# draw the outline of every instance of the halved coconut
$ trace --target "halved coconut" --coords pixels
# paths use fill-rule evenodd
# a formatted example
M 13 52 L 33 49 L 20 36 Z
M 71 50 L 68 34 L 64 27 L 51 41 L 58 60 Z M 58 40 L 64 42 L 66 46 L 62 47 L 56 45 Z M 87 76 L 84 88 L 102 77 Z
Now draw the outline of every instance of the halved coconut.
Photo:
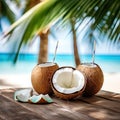
M 80 65 L 76 68 L 85 74 L 87 78 L 87 82 L 85 90 L 83 95 L 88 97 L 93 95 L 97 93 L 101 88 L 103 84 L 104 78 L 103 73 L 100 67 L 98 66 L 100 65 L 98 65 L 94 63 L 95 64 L 91 63 L 84 63 Z
M 56 96 L 61 98 L 64 99 L 71 99 L 76 97 L 80 95 L 81 95 L 85 88 L 86 82 L 85 76 L 79 71 L 72 67 L 62 67 L 58 69 L 58 71 L 57 69 L 53 75 L 52 79 L 51 80 L 51 85 L 54 92 Z
M 52 103 L 53 101 L 48 94 L 45 95 L 41 94 L 39 95 L 34 95 L 29 98 L 29 101 L 30 103 L 39 104 Z
M 33 70 L 32 69 L 31 78 L 32 85 L 35 91 L 40 94 L 51 94 L 52 92 L 51 86 L 50 85 L 50 81 L 52 77 L 52 76 L 56 69 L 58 69 L 58 65 L 55 63 L 50 62 L 46 62 L 35 66 Z

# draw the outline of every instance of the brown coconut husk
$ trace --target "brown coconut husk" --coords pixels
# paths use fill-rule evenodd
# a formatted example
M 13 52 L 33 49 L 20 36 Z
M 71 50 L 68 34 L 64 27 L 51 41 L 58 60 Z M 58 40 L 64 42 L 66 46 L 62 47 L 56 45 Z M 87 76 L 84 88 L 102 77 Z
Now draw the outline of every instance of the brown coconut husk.
M 49 94 L 53 93 L 52 90 L 50 83 L 50 81 L 54 72 L 55 72 L 55 70 L 59 68 L 57 64 L 55 62 L 54 64 L 56 65 L 44 67 L 39 67 L 41 66 L 37 65 L 33 68 L 31 75 L 31 79 L 32 85 L 35 91 L 40 94 Z
M 102 71 L 100 67 L 98 66 L 100 65 L 98 65 L 94 63 L 95 64 L 91 63 L 84 63 L 80 65 L 76 68 L 79 70 L 84 73 L 87 78 L 87 82 L 86 87 L 84 91 L 83 96 L 89 97 L 90 96 L 95 95 L 98 91 L 99 93 L 99 91 L 101 88 L 103 84 L 104 80 L 103 72 Z M 86 65 L 88 64 L 92 64 L 96 66 L 97 67 L 91 67 Z
M 52 86 L 54 94 L 58 97 L 65 100 L 70 100 L 82 95 L 85 87 L 81 90 L 77 92 L 69 94 L 60 93 L 59 91 L 58 91 Z

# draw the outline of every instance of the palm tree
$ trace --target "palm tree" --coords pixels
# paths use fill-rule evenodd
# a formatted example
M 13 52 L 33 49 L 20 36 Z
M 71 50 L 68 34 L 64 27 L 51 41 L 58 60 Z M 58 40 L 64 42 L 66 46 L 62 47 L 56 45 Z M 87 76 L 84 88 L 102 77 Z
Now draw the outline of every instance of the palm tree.
M 48 41 L 49 29 L 45 29 L 47 30 L 41 31 L 40 34 L 39 32 L 37 36 L 40 38 L 40 43 L 38 57 L 38 64 L 43 63 L 41 62 L 46 62 L 48 58 Z M 39 3 L 43 1 L 44 0 L 28 0 L 24 11 L 25 13 L 27 11 Z
M 93 32 L 96 31 L 97 31 L 102 35 L 107 35 L 110 40 L 117 41 L 119 42 L 120 40 L 120 23 L 119 25 L 120 19 L 120 14 L 119 7 L 120 9 L 120 4 L 119 0 L 73 0 L 45 0 L 45 1 L 37 5 L 31 9 L 25 14 L 16 22 L 14 23 L 6 33 L 4 36 L 4 37 L 10 34 L 11 34 L 11 36 L 15 34 L 15 30 L 17 29 L 17 32 L 22 32 L 22 34 L 20 36 L 20 44 L 19 48 L 20 48 L 22 43 L 27 43 L 25 42 L 32 41 L 30 40 L 44 29 L 47 28 L 55 23 L 59 20 L 62 20 L 63 22 L 70 18 L 70 16 L 75 16 L 77 20 L 81 21 L 80 24 L 82 24 L 87 18 L 88 22 L 85 26 L 86 29 L 86 26 L 89 30 L 89 26 L 91 28 Z
M 50 31 L 48 30 L 50 29 L 48 29 L 43 31 L 39 33 L 38 34 L 38 35 L 40 39 L 40 44 L 38 58 L 38 64 L 44 62 L 46 62 L 48 57 L 48 36 Z M 71 28 L 73 29 L 71 29 L 73 36 L 73 42 L 74 44 L 73 43 L 74 52 L 75 58 L 74 56 L 76 66 L 80 64 L 80 60 L 78 51 L 77 46 L 77 39 L 75 27 L 75 23 L 71 18 L 70 22 L 71 20 L 70 24 L 71 22 Z M 26 4 L 26 6 L 23 12 L 24 13 L 30 9 L 34 6 L 43 1 L 39 0 L 35 0 L 37 1 L 32 0 L 28 0 Z
M 73 41 L 74 54 L 74 58 L 75 64 L 77 67 L 80 63 L 81 65 L 81 63 L 78 51 L 77 42 L 77 37 L 76 33 L 77 35 L 75 26 L 76 22 L 76 19 L 70 19 L 71 31 L 72 31 Z

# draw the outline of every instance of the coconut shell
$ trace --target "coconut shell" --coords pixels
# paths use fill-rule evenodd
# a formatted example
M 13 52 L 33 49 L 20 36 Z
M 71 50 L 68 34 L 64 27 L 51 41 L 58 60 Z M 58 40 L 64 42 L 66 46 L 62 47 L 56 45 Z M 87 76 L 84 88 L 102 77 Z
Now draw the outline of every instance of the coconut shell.
M 31 79 L 32 85 L 35 91 L 39 94 L 51 94 L 52 92 L 51 86 L 50 83 L 51 78 L 55 70 L 59 68 L 57 64 L 52 65 L 54 66 L 41 67 L 38 65 L 35 66 L 32 71 L 31 75 Z
M 93 64 L 91 63 L 84 63 L 80 65 L 76 68 L 85 74 L 87 78 L 87 82 L 86 87 L 84 91 L 83 96 L 84 96 L 88 97 L 96 94 L 101 88 L 103 84 L 104 80 L 103 72 L 102 71 L 100 67 L 98 67 L 100 66 L 94 63 L 94 66 L 96 67 L 93 67 L 89 66 Z
M 51 86 L 53 91 L 56 96 L 62 99 L 67 100 L 73 99 L 77 97 L 82 95 L 84 90 L 85 89 L 87 80 L 83 72 L 83 75 L 85 79 L 85 84 L 83 88 L 79 91 L 69 94 L 62 93 L 55 89 L 55 88 L 54 86 L 51 78 Z M 66 66 L 67 67 L 62 67 L 57 69 L 55 72 L 58 70 L 64 68 L 72 68 L 74 70 L 76 69 L 72 67 Z M 54 76 L 55 73 L 52 75 Z
M 61 93 L 58 91 L 52 86 L 53 91 L 56 96 L 62 99 L 67 100 L 73 99 L 77 97 L 82 95 L 85 87 L 83 89 L 78 92 L 73 93 L 69 94 L 65 94 Z

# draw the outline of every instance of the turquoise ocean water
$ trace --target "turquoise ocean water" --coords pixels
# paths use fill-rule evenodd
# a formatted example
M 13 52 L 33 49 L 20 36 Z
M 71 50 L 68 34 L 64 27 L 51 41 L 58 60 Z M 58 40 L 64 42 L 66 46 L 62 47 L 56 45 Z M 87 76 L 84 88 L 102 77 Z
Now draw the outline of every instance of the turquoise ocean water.
M 35 54 L 21 54 L 20 53 L 19 58 L 16 64 L 14 65 L 12 61 L 13 57 L 13 54 L 1 53 L 0 54 L 0 74 L 6 74 L 10 73 L 8 74 L 25 73 L 30 73 L 35 65 L 37 64 L 37 57 L 39 57 Z M 120 55 L 96 55 L 95 58 L 95 64 L 96 62 L 100 66 L 104 73 L 105 72 L 120 72 Z M 72 55 L 64 55 L 60 54 L 62 55 L 57 55 L 55 61 L 59 66 L 71 66 L 75 67 L 74 60 L 74 56 Z M 87 62 L 91 62 L 92 60 L 92 56 L 90 55 L 81 55 L 81 59 L 82 63 Z M 48 57 L 48 61 L 51 62 L 52 62 L 54 56 L 53 55 L 49 55 Z

